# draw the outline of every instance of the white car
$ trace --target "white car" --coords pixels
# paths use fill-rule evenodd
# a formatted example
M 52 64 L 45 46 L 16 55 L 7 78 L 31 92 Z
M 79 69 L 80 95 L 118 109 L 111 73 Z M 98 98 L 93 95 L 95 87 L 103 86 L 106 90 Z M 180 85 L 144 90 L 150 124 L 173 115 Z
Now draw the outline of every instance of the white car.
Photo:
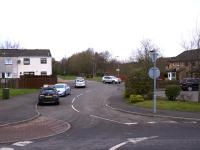
M 121 83 L 121 79 L 114 76 L 103 76 L 102 78 L 102 82 L 105 83 L 113 83 L 118 84 L 116 83 L 120 84 Z
M 59 96 L 66 96 L 70 94 L 71 90 L 70 86 L 66 85 L 68 84 L 62 83 L 58 83 L 60 84 L 55 84 L 55 88 L 57 91 Z
M 114 82 L 111 76 L 103 76 L 102 78 L 102 82 L 105 83 L 113 83 Z
M 86 86 L 86 80 L 85 82 L 84 78 L 80 77 L 78 77 L 75 79 L 74 86 L 77 87 L 81 87 L 85 88 Z
M 115 84 L 120 84 L 121 83 L 121 79 L 117 77 L 113 76 L 110 76 Z

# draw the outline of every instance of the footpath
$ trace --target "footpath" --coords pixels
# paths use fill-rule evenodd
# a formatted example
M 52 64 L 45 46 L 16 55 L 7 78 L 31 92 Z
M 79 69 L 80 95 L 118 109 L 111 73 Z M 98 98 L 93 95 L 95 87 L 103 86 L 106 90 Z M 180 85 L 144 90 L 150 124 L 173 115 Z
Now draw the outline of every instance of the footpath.
M 49 118 L 41 115 L 38 110 L 37 105 L 37 99 L 38 95 L 36 92 L 35 94 L 31 94 L 20 96 L 6 100 L 0 100 L 0 144 L 7 143 L 11 143 L 21 141 L 33 140 L 38 139 L 44 138 L 60 134 L 70 129 L 70 124 L 61 120 L 60 120 L 53 118 Z
M 34 119 L 38 117 L 39 117 L 39 113 L 38 113 L 36 108 L 37 106 L 37 94 L 27 94 L 29 95 L 20 96 L 12 98 L 11 98 L 8 100 L 0 100 L 0 126 L 14 123 L 19 122 L 21 122 Z
M 108 103 L 108 107 L 112 108 L 112 109 L 128 113 L 132 113 L 132 114 L 148 116 L 153 117 L 160 117 L 165 118 L 178 119 L 194 121 L 200 121 L 200 112 L 194 112 L 196 113 L 190 112 L 172 111 L 170 110 L 157 110 L 157 112 L 155 113 L 153 113 L 153 106 L 152 109 L 144 108 L 136 106 L 135 106 L 132 104 L 128 104 L 125 99 L 124 99 L 122 95 L 117 95 L 109 98 Z

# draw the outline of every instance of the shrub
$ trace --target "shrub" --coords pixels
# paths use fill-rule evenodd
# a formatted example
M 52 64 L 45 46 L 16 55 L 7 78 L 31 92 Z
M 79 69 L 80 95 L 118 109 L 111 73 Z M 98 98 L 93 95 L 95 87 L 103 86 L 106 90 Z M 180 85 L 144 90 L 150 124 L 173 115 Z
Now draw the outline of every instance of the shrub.
M 154 93 L 151 91 L 149 91 L 145 96 L 145 100 L 152 100 L 153 99 Z
M 151 87 L 151 83 L 150 79 L 147 74 L 141 71 L 136 71 L 138 72 L 135 72 L 129 75 L 127 81 L 125 83 L 125 94 L 128 98 L 131 94 L 138 95 L 144 95 L 148 93 L 150 91 Z
M 132 95 L 134 94 L 130 95 L 129 100 L 130 103 L 135 103 L 144 101 L 144 99 L 142 95 Z
M 168 99 L 172 101 L 175 101 L 177 97 L 180 93 L 181 89 L 180 86 L 176 85 L 168 85 L 166 88 L 165 93 Z

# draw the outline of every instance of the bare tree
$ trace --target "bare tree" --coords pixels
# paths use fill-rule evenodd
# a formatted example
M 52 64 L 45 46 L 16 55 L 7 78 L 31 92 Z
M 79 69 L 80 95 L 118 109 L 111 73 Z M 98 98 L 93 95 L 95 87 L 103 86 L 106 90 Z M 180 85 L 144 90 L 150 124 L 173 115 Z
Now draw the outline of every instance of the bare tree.
M 200 27 L 199 29 L 197 24 L 196 27 L 196 29 L 194 33 L 192 35 L 191 41 L 190 39 L 187 43 L 187 41 L 183 41 L 182 44 L 182 46 L 185 50 L 198 49 L 200 48 Z
M 141 47 L 137 49 L 138 53 L 136 57 L 136 60 L 141 67 L 145 72 L 148 72 L 148 70 L 152 65 L 151 59 L 150 56 L 150 51 L 154 50 L 158 51 L 159 50 L 158 47 L 157 47 L 153 44 L 152 43 L 149 39 L 144 39 L 146 40 L 141 41 Z
M 9 40 L 4 40 L 6 41 L 0 42 L 0 49 L 17 49 L 21 48 L 20 43 L 18 42 L 13 41 L 13 42 Z

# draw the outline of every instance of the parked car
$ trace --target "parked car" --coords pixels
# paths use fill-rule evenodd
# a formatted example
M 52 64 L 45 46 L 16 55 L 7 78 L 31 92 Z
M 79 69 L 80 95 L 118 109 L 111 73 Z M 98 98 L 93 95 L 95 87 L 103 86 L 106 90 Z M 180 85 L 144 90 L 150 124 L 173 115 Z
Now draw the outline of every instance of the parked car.
M 121 79 L 117 77 L 113 76 L 109 76 L 112 78 L 113 82 L 113 83 L 118 84 L 122 83 L 121 82 Z
M 61 96 L 66 96 L 70 94 L 71 90 L 70 86 L 64 83 L 58 83 L 60 84 L 55 84 L 55 88 L 57 91 L 60 97 Z
M 74 86 L 77 87 L 81 87 L 85 88 L 86 86 L 86 82 L 84 78 L 82 77 L 77 77 L 74 82 Z
M 53 103 L 57 105 L 59 105 L 59 96 L 57 90 L 53 87 L 43 87 L 40 91 L 38 98 L 38 105 L 40 105 L 46 103 Z
M 117 84 L 121 83 L 121 79 L 114 76 L 103 76 L 102 78 L 102 82 L 105 83 L 114 83 L 116 84 L 119 83 Z
M 184 78 L 180 83 L 180 85 L 182 89 L 182 90 L 186 91 L 184 90 L 193 91 L 198 90 L 199 86 L 199 84 L 200 80 L 197 78 Z
M 103 76 L 102 78 L 102 82 L 105 83 L 113 83 L 114 82 L 111 76 Z

